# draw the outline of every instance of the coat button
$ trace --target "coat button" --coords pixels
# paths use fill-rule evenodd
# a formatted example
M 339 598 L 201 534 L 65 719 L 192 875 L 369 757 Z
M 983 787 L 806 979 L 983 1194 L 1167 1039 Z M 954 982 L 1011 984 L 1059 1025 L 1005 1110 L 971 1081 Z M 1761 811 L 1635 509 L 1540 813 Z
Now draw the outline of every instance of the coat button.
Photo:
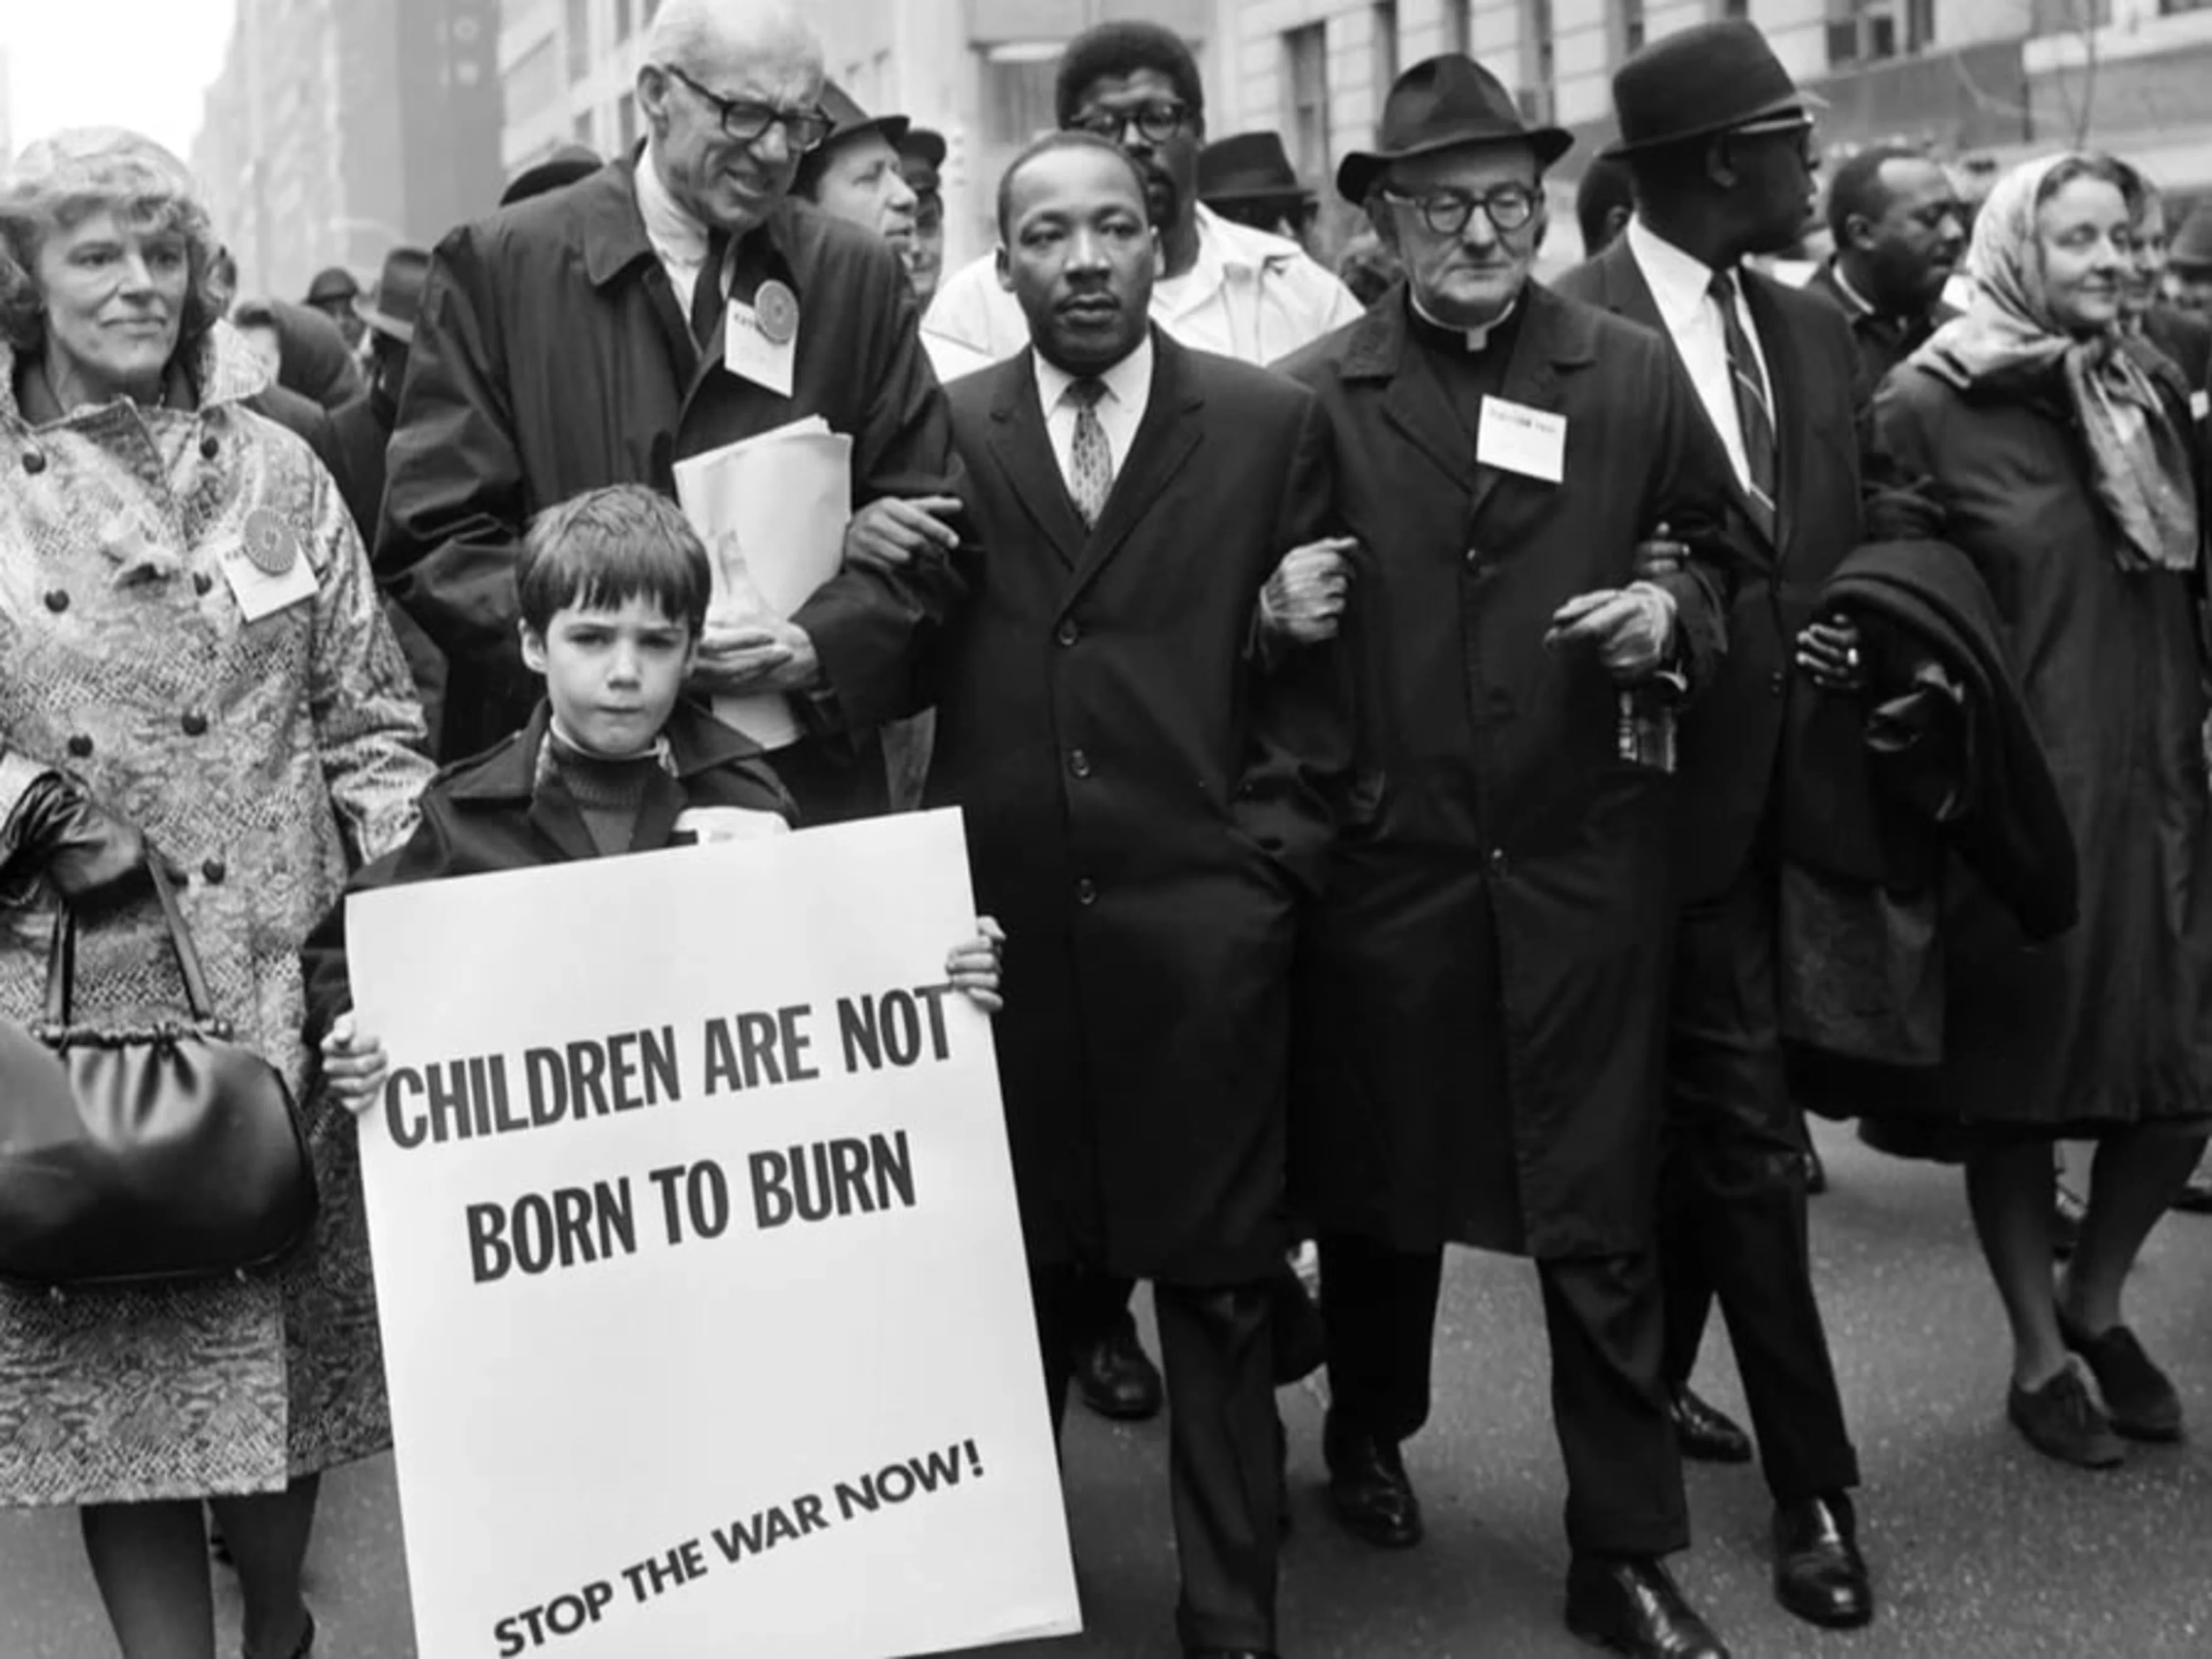
M 221 859 L 210 858 L 204 862 L 201 870 L 202 878 L 208 884 L 221 884 L 225 881 L 227 875 L 227 866 Z
M 88 735 L 79 733 L 70 736 L 66 742 L 67 751 L 73 758 L 82 759 L 93 755 L 94 746 L 93 740 Z
M 47 462 L 42 453 L 34 449 L 25 451 L 21 457 L 21 465 L 26 473 L 35 476 L 44 471 Z
M 212 591 L 213 578 L 204 572 L 196 572 L 192 579 L 193 586 L 196 594 L 204 597 Z
M 1513 711 L 1514 701 L 1510 692 L 1500 688 L 1492 690 L 1486 694 L 1486 703 L 1491 714 L 1498 718 L 1510 717 Z
M 198 711 L 191 711 L 183 715 L 180 721 L 181 729 L 187 737 L 198 738 L 205 734 L 209 723 L 205 715 Z
M 199 452 L 204 459 L 211 461 L 216 459 L 220 453 L 221 447 L 218 439 L 211 434 L 203 437 L 199 446 Z
M 1074 890 L 1077 901 L 1080 905 L 1088 906 L 1094 903 L 1097 896 L 1097 890 L 1094 882 L 1090 878 L 1082 878 L 1076 882 Z
M 1488 856 L 1488 865 L 1493 873 L 1503 875 L 1509 870 L 1510 863 L 1507 854 L 1501 848 L 1492 848 Z
M 1075 621 L 1071 618 L 1065 618 L 1060 623 L 1055 633 L 1057 642 L 1063 647 L 1073 646 L 1080 636 L 1080 630 Z
M 1071 773 L 1079 779 L 1087 778 L 1091 775 L 1092 766 L 1086 751 L 1079 747 L 1070 752 L 1068 764 Z
M 44 602 L 50 611 L 58 614 L 66 611 L 70 604 L 70 595 L 65 590 L 56 589 L 48 592 L 44 597 Z
M 1770 684 L 1772 693 L 1778 697 L 1786 692 L 1787 677 L 1784 672 L 1778 670 L 1771 672 L 1770 678 Z
M 1480 567 L 1481 556 L 1479 549 L 1470 548 L 1465 551 L 1464 562 L 1470 569 Z

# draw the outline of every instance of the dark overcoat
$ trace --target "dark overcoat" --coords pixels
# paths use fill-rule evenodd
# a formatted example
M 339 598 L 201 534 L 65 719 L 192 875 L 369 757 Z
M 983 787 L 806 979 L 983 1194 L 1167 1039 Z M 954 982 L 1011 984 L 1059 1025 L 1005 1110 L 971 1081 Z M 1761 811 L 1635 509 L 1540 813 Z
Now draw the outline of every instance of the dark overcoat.
M 1339 514 L 1362 548 L 1353 599 L 1360 705 L 1358 774 L 1322 902 L 1301 946 L 1293 1079 L 1293 1200 L 1320 1231 L 1346 1231 L 1415 1250 L 1454 1240 L 1550 1257 L 1632 1251 L 1650 1231 L 1670 914 L 1668 775 L 1618 757 L 1616 688 L 1593 657 L 1545 648 L 1549 617 L 1571 595 L 1628 583 L 1634 545 L 1663 521 L 1697 551 L 1674 592 L 1692 681 L 1709 679 L 1723 644 L 1725 456 L 1702 432 L 1665 345 L 1645 332 L 1533 285 L 1527 289 L 1499 396 L 1565 418 L 1564 484 L 1476 464 L 1474 441 L 1409 330 L 1402 284 L 1357 322 L 1281 366 L 1320 396 L 1335 443 Z
M 1350 751 L 1335 649 L 1323 647 L 1263 674 L 1247 651 L 1257 592 L 1284 552 L 1322 533 L 1328 501 L 1328 440 L 1313 397 L 1262 370 L 1182 348 L 1157 333 L 1150 401 L 1096 532 L 1087 535 L 1069 501 L 1047 432 L 1029 352 L 954 384 L 950 397 L 982 548 L 974 589 L 939 667 L 936 749 L 926 798 L 964 808 L 980 906 L 1006 927 L 1006 1012 L 995 1025 L 1002 1085 L 1027 1241 L 1035 1260 L 1093 1263 L 1122 1274 L 1198 1285 L 1250 1281 L 1279 1267 L 1283 1243 L 1286 1019 L 1295 895 L 1317 882 L 1328 834 L 1328 799 Z
M 435 250 L 410 354 L 374 564 L 386 582 L 446 653 L 452 665 L 444 753 L 471 754 L 520 727 L 538 693 L 520 662 L 513 571 L 522 531 L 536 512 L 592 487 L 641 482 L 673 494 L 672 463 L 815 414 L 851 439 L 854 507 L 882 497 L 959 494 L 944 398 L 920 346 L 916 307 L 899 260 L 878 238 L 792 202 L 781 204 L 758 234 L 757 260 L 796 291 L 800 307 L 793 395 L 786 398 L 724 369 L 720 325 L 702 354 L 642 225 L 631 164 L 620 161 L 564 190 L 516 204 L 450 234 Z M 933 553 L 893 574 L 850 567 L 831 579 L 793 617 L 817 647 L 830 696 L 798 700 L 820 729 L 783 758 L 810 823 L 885 810 L 887 785 L 874 728 L 914 709 L 914 652 L 958 595 L 953 564 Z

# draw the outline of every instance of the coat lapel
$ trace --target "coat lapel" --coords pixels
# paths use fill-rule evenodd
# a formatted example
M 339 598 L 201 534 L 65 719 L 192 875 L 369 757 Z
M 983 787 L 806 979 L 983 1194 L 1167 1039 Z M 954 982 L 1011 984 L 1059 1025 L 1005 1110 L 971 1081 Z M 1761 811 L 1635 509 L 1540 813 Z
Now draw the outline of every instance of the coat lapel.
M 1407 356 L 1407 288 L 1401 282 L 1380 298 L 1357 325 L 1346 349 L 1342 374 L 1346 382 L 1382 381 L 1383 416 L 1459 489 L 1468 487 L 1473 456 L 1468 435 L 1434 374 L 1415 371 Z
M 1551 410 L 1557 399 L 1559 367 L 1588 362 L 1593 347 L 1585 318 L 1578 318 L 1542 287 L 1532 282 L 1524 287 L 1520 301 L 1527 308 L 1516 333 L 1514 346 L 1498 397 L 1503 401 L 1537 410 Z M 1476 463 L 1468 515 L 1472 525 L 1479 517 L 1504 475 L 1498 468 Z
M 1000 366 L 992 407 L 988 445 L 994 458 L 1036 525 L 1066 564 L 1073 568 L 1082 559 L 1086 534 L 1065 488 L 1039 401 L 1030 351 L 1024 350 Z
M 1201 441 L 1203 395 L 1188 369 L 1187 353 L 1157 329 L 1153 332 L 1155 362 L 1146 413 L 1113 485 L 1102 515 L 1085 546 L 1073 585 L 1077 592 L 1087 586 L 1118 550 L 1135 526 L 1160 500 Z

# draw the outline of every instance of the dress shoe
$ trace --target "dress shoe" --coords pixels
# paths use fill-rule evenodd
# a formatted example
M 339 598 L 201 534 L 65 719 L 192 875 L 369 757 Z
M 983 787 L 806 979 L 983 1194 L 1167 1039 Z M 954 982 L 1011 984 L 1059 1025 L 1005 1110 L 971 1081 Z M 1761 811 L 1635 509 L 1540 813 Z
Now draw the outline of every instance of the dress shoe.
M 1424 1529 L 1419 1501 L 1403 1465 L 1397 1444 L 1355 1430 L 1333 1413 L 1325 1421 L 1323 1440 L 1332 1510 L 1341 1525 L 1352 1534 L 1376 1548 L 1406 1549 L 1420 1542 Z
M 2150 1442 L 2172 1442 L 2183 1437 L 2182 1403 L 2170 1378 L 2152 1361 L 2130 1328 L 2118 1323 L 2094 1336 L 2083 1330 L 2061 1312 L 2058 1324 L 2065 1347 L 2083 1358 L 2094 1379 L 2112 1429 L 2125 1437 Z
M 2050 1457 L 2089 1469 L 2117 1467 L 2124 1458 L 2124 1449 L 2103 1411 L 2100 1409 L 2080 1376 L 2070 1364 L 2039 1388 L 2030 1391 L 2013 1383 L 2008 1394 L 2007 1415 L 2033 1447 Z
M 1680 1454 L 1692 1461 L 1732 1464 L 1750 1462 L 1754 1451 L 1748 1436 L 1737 1423 L 1685 1386 L 1674 1393 L 1673 1413 Z
M 1640 1659 L 1728 1659 L 1728 1650 L 1703 1619 L 1689 1605 L 1662 1563 L 1656 1559 L 1576 1557 L 1570 1565 L 1565 1619 L 1569 1631 L 1583 1639 Z
M 2052 1252 L 2055 1259 L 2063 1261 L 2071 1260 L 2079 1244 L 2086 1204 L 2062 1179 L 2057 1185 L 2051 1223 Z
M 1820 1626 L 1838 1629 L 1856 1628 L 1872 1620 L 1874 1602 L 1868 1571 L 1855 1540 L 1855 1521 L 1844 1500 L 1814 1498 L 1777 1506 L 1772 1524 L 1774 1587 L 1779 1604 L 1796 1617 Z
M 1163 1384 L 1159 1371 L 1140 1346 L 1133 1320 L 1125 1313 L 1104 1337 L 1078 1355 L 1073 1376 L 1081 1400 L 1095 1413 L 1115 1421 L 1141 1421 L 1157 1415 L 1163 1403 Z
M 2189 1181 L 2172 1201 L 2171 1207 L 2179 1212 L 2200 1214 L 2212 1213 L 2212 1177 L 2201 1174 Z

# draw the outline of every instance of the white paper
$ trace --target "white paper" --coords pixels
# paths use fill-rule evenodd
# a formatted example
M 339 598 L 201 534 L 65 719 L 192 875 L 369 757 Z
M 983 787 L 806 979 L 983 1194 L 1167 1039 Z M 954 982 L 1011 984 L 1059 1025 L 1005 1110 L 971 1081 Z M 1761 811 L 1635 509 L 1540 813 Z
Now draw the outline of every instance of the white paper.
M 755 307 L 740 301 L 729 301 L 725 326 L 725 369 L 787 398 L 792 396 L 795 368 L 795 334 L 780 343 L 772 341 L 761 327 Z
M 716 568 L 710 620 L 732 625 L 791 617 L 839 568 L 851 509 L 851 439 L 831 431 L 819 416 L 808 418 L 675 464 L 678 500 L 708 546 Z M 769 750 L 787 746 L 801 734 L 788 698 L 772 695 L 714 699 L 714 714 Z
M 349 899 L 348 928 L 360 1026 L 386 1043 L 393 1080 L 358 1127 L 415 1622 L 420 1659 L 883 1659 L 1079 1629 L 1079 1614 L 988 1018 L 945 982 L 945 953 L 975 926 L 959 814 L 905 814 L 780 836 L 392 888 Z M 820 1169 L 814 1151 L 892 1146 L 902 1155 L 908 1193 L 869 1177 L 820 1206 L 798 1206 L 793 1166 Z
M 1476 456 L 1478 463 L 1555 483 L 1563 482 L 1566 417 L 1486 394 L 1481 400 Z

